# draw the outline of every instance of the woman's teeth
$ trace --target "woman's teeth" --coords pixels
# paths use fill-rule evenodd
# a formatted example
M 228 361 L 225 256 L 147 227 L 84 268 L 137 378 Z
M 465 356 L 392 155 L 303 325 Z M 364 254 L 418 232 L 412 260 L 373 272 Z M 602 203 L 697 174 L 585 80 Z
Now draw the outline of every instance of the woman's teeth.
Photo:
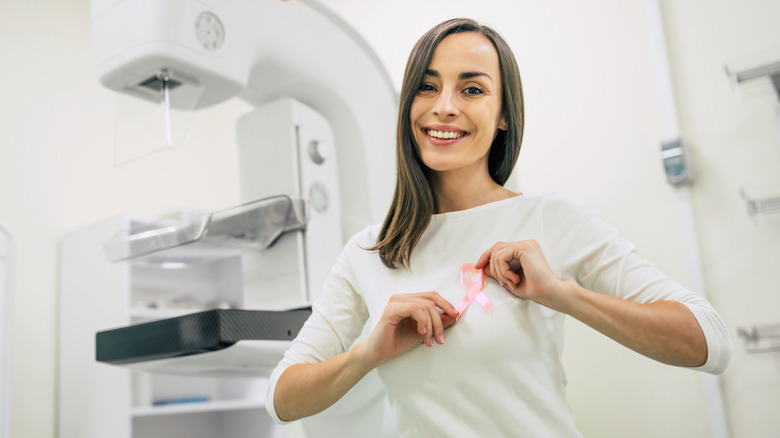
M 442 139 L 456 139 L 464 136 L 466 134 L 462 132 L 445 131 L 427 130 L 427 135 L 437 138 Z

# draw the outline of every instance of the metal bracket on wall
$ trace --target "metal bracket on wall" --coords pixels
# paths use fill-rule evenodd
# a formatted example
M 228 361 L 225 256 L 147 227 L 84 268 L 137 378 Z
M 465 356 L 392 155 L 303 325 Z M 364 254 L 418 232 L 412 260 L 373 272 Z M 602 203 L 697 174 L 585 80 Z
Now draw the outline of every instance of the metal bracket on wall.
M 766 76 L 768 76 L 779 98 L 780 98 L 780 60 L 775 61 L 738 71 L 731 71 L 727 65 L 725 70 L 731 79 L 733 84 L 738 85 L 748 81 Z
M 766 62 L 746 68 L 735 71 L 726 66 L 726 72 L 734 85 L 738 87 L 745 82 L 765 77 L 768 77 L 774 92 L 777 101 L 776 105 L 780 106 L 780 59 L 774 61 Z M 752 215 L 769 212 L 780 211 L 780 196 L 776 196 L 762 199 L 752 199 L 745 193 L 744 189 L 740 189 L 740 194 L 747 205 L 748 213 Z
M 752 215 L 771 212 L 780 212 L 780 196 L 778 196 L 760 199 L 753 199 L 748 196 L 742 187 L 740 190 L 740 195 L 745 202 L 746 202 L 748 213 Z
M 737 330 L 739 336 L 745 339 L 746 350 L 750 353 L 771 352 L 780 352 L 780 324 L 768 324 L 766 325 L 759 325 L 747 328 L 745 327 L 739 327 Z

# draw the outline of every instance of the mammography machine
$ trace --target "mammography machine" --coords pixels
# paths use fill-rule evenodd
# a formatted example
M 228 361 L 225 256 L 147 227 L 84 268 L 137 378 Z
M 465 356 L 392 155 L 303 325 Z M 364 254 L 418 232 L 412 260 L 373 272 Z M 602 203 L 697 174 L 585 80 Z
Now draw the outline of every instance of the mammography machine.
M 366 226 L 383 220 L 392 192 L 397 95 L 382 64 L 365 41 L 341 19 L 315 0 L 206 1 L 198 0 L 92 0 L 93 38 L 100 82 L 112 90 L 162 105 L 164 111 L 191 110 L 212 106 L 237 96 L 255 107 L 237 122 L 242 206 L 211 213 L 196 212 L 150 222 L 128 219 L 112 238 L 103 241 L 103 252 L 108 261 L 133 264 L 130 275 L 141 279 L 131 300 L 153 304 L 156 289 L 204 288 L 199 279 L 215 279 L 218 300 L 195 298 L 205 310 L 123 327 L 104 326 L 98 330 L 95 354 L 100 366 L 119 365 L 134 369 L 134 387 L 149 373 L 230 378 L 267 376 L 303 322 L 345 239 Z M 373 375 L 342 402 L 304 425 L 306 436 L 351 436 L 379 436 L 387 403 Z M 68 408 L 59 414 L 68 424 L 60 428 L 60 436 L 100 436 L 96 428 L 88 433 L 71 418 L 86 415 L 87 408 Z M 219 417 L 229 432 L 219 436 L 281 436 L 279 432 L 246 431 L 229 425 L 232 417 Z M 64 299 L 80 292 L 66 285 L 79 281 L 63 267 Z M 84 239 L 77 236 L 64 242 L 64 251 L 79 248 Z M 61 400 L 80 389 L 61 381 Z M 134 430 L 130 436 L 155 436 L 148 425 L 142 432 Z M 176 427 L 165 423 L 168 433 L 177 433 Z M 159 413 L 139 411 L 138 416 L 154 416 Z M 62 352 L 64 368 L 71 352 Z M 235 409 L 224 403 L 215 409 Z M 61 325 L 66 331 L 67 313 Z

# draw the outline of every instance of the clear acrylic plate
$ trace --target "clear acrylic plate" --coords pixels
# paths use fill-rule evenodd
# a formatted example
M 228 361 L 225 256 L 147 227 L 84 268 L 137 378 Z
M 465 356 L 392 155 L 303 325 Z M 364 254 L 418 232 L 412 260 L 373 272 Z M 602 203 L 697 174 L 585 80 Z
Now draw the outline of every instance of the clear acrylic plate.
M 179 268 L 206 261 L 237 255 L 246 250 L 263 250 L 268 248 L 284 233 L 305 228 L 308 220 L 303 200 L 283 195 L 279 195 L 258 200 L 227 209 L 209 213 L 182 212 L 145 224 L 140 224 L 119 232 L 102 246 L 107 259 L 113 262 L 132 260 L 139 263 L 160 266 L 166 268 Z

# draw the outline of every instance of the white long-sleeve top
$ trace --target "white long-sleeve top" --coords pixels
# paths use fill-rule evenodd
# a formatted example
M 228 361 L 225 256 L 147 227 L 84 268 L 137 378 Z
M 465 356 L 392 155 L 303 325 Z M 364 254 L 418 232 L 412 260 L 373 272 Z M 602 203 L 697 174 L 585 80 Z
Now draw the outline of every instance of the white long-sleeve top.
M 375 252 L 363 249 L 375 245 L 380 226 L 370 227 L 353 237 L 344 249 L 325 284 L 321 298 L 314 303 L 311 316 L 271 376 L 266 406 L 273 419 L 280 423 L 272 402 L 278 377 L 290 364 L 320 362 L 347 351 L 366 323 L 375 326 L 392 294 L 435 291 L 454 305 L 467 293 L 458 282 L 461 264 L 475 263 L 482 253 L 496 243 L 537 239 L 553 272 L 562 280 L 573 280 L 589 290 L 641 303 L 672 299 L 688 306 L 700 325 L 707 340 L 708 360 L 698 370 L 717 374 L 723 372 L 731 356 L 731 342 L 720 316 L 706 300 L 667 277 L 644 259 L 599 216 L 580 203 L 560 194 L 522 195 L 461 211 L 435 215 L 413 252 L 409 269 L 388 269 Z M 580 437 L 565 399 L 566 379 L 560 358 L 564 343 L 563 314 L 511 294 L 490 277 L 483 291 L 495 306 L 491 316 L 474 300 L 458 321 L 445 331 L 444 345 L 421 346 L 380 366 L 377 371 L 385 386 L 401 436 Z

